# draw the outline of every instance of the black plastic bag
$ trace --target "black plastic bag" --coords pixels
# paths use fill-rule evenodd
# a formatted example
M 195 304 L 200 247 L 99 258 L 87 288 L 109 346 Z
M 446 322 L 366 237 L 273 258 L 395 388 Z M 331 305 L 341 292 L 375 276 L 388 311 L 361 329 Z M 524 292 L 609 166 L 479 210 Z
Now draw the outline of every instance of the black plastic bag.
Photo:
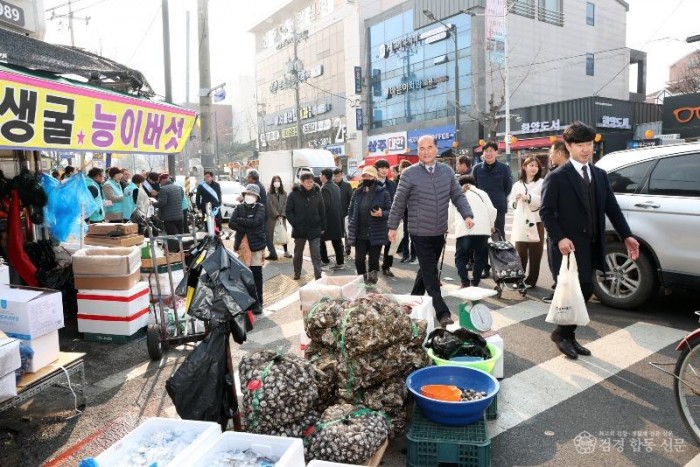
M 477 357 L 487 359 L 491 358 L 491 354 L 487 346 L 486 340 L 480 335 L 463 328 L 460 328 L 453 332 L 440 328 L 431 332 L 425 345 L 428 348 L 432 348 L 434 355 L 441 359 L 448 360 L 453 358 L 462 356 Z
M 174 404 L 178 414 L 182 419 L 214 422 L 221 423 L 231 418 L 237 409 L 237 401 L 232 396 L 231 386 L 233 379 L 227 372 L 226 341 L 229 335 L 229 327 L 225 322 L 213 328 L 209 335 L 193 350 L 180 367 L 166 382 L 166 390 Z

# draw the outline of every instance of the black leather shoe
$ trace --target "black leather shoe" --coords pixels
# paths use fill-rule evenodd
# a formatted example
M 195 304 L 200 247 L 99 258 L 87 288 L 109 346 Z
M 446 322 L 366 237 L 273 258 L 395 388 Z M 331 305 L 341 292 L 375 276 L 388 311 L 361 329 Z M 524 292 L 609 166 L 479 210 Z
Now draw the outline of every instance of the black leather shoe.
M 591 351 L 581 345 L 577 341 L 575 337 L 571 339 L 571 343 L 577 354 L 585 356 L 589 356 L 591 355 Z
M 391 268 L 383 268 L 382 271 L 383 275 L 389 277 L 395 277 L 395 276 L 391 270 L 389 269 Z
M 565 355 L 569 358 L 573 359 L 577 359 L 578 355 L 575 348 L 571 341 L 567 339 L 562 337 L 555 333 L 552 332 L 551 339 L 556 345 L 559 350 Z

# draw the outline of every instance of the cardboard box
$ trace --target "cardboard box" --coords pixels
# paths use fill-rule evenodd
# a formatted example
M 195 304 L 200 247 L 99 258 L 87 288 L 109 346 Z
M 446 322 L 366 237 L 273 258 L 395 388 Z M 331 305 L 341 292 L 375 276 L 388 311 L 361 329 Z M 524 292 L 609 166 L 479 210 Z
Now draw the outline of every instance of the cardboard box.
M 134 223 L 98 223 L 89 225 L 87 234 L 91 236 L 105 236 L 112 232 L 116 231 L 126 235 L 138 233 L 138 225 Z
M 114 247 L 121 247 L 138 246 L 142 245 L 145 240 L 144 235 L 133 234 L 117 237 L 93 236 L 88 235 L 84 239 L 84 243 L 87 245 Z
M 92 247 L 79 250 L 73 254 L 72 259 L 73 272 L 75 276 L 100 275 L 116 276 L 121 275 L 129 275 L 139 271 L 141 267 L 141 261 L 140 250 L 137 248 L 108 248 Z
M 22 340 L 22 344 L 30 347 L 34 352 L 33 358 L 30 361 L 29 367 L 27 371 L 31 373 L 35 373 L 58 359 L 60 354 L 59 343 L 59 335 L 57 330 L 37 338 L 29 340 Z
M 149 283 L 144 281 L 139 281 L 135 286 L 127 290 L 94 290 L 82 289 L 78 291 L 77 298 L 77 306 L 79 314 L 102 315 L 116 317 L 128 317 L 148 307 L 150 303 Z
M 20 367 L 21 363 L 19 347 L 19 340 L 12 338 L 7 337 L 0 339 L 0 375 L 4 375 L 9 373 L 13 373 L 16 369 Z
M 12 337 L 27 340 L 36 338 L 61 328 L 64 326 L 61 292 L 53 290 L 18 286 L 0 286 L 0 329 Z
M 97 275 L 85 276 L 74 275 L 74 280 L 75 288 L 81 290 L 85 289 L 100 290 L 127 290 L 132 288 L 139 282 L 140 276 L 140 271 L 138 270 L 132 274 L 115 276 L 102 275 L 100 276 Z
M 169 253 L 166 261 L 166 256 L 157 256 L 155 260 L 155 266 L 167 265 L 167 263 L 174 264 L 179 263 L 183 261 L 183 255 L 180 253 Z M 142 268 L 154 268 L 154 260 L 150 258 L 146 259 L 142 259 Z
M 0 402 L 2 402 L 16 396 L 17 395 L 16 384 L 16 376 L 14 372 L 8 374 L 0 377 Z

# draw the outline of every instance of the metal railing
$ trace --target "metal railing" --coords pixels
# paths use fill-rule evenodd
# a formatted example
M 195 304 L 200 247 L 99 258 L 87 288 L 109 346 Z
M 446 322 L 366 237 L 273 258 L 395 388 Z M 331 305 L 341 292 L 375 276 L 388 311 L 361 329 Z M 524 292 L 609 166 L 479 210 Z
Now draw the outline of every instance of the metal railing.
M 540 6 L 538 9 L 538 20 L 559 26 L 564 26 L 564 14 L 558 11 L 550 10 Z

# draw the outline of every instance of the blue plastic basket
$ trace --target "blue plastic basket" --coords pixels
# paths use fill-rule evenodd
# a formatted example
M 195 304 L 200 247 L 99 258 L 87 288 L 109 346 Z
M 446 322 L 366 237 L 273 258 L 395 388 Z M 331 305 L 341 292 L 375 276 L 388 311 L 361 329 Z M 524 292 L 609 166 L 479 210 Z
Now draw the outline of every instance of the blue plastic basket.
M 407 388 L 413 395 L 417 404 L 428 419 L 436 423 L 453 426 L 460 426 L 474 423 L 482 419 L 486 410 L 496 396 L 500 388 L 499 382 L 492 376 L 483 371 L 471 368 L 454 366 L 433 366 L 420 369 L 409 375 L 406 381 Z M 480 400 L 473 401 L 455 402 L 441 401 L 425 397 L 421 393 L 421 387 L 433 384 L 441 384 L 454 385 L 462 389 L 468 388 L 473 390 L 486 392 L 486 397 Z

